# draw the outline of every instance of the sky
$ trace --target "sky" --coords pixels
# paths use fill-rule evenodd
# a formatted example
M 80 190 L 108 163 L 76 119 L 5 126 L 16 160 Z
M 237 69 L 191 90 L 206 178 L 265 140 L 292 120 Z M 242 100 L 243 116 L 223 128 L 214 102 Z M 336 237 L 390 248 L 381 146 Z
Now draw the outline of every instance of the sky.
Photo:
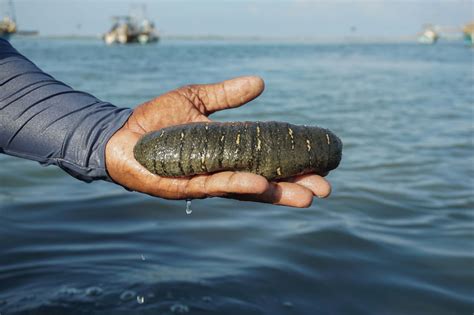
M 304 0 L 236 0 L 174 1 L 144 0 L 140 1 L 84 0 L 18 0 L 14 2 L 19 28 L 23 30 L 38 30 L 41 35 L 99 35 L 107 31 L 111 25 L 111 15 L 126 15 L 134 7 L 145 4 L 147 8 L 147 16 L 153 20 L 163 35 L 218 36 L 234 36 L 324 38 L 352 36 L 387 38 L 412 36 L 421 30 L 423 24 L 430 23 L 448 27 L 459 27 L 474 19 L 474 0 L 355 0 L 351 1 L 335 0 L 316 1 Z M 5 0 L 0 0 L 0 10 L 5 8 Z

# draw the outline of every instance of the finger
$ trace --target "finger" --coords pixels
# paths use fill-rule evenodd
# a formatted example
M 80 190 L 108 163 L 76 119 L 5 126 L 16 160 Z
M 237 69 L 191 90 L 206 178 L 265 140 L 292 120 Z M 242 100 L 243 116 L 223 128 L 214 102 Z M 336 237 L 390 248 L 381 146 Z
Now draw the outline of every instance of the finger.
M 267 190 L 263 194 L 243 195 L 234 195 L 226 196 L 231 198 L 241 200 L 263 202 L 278 205 L 288 206 L 302 208 L 308 207 L 312 204 L 313 196 L 313 192 L 307 188 L 297 184 L 285 182 L 272 182 Z
M 263 177 L 255 174 L 239 172 L 233 172 L 228 171 L 224 172 L 220 172 L 210 175 L 200 175 L 192 177 L 186 185 L 184 194 L 190 198 L 201 198 L 211 196 L 223 196 L 229 194 L 261 194 L 268 190 L 269 184 L 267 180 Z
M 305 175 L 296 176 L 286 181 L 288 181 L 305 187 L 313 192 L 313 194 L 319 198 L 324 198 L 328 197 L 331 193 L 331 184 L 324 178 L 318 175 L 310 174 Z
M 264 89 L 264 82 L 260 77 L 254 76 L 244 76 L 214 84 L 200 85 L 193 85 L 192 88 L 199 97 L 202 102 L 205 109 L 205 114 L 208 115 L 216 111 L 231 108 L 238 107 L 254 99 L 262 93 Z

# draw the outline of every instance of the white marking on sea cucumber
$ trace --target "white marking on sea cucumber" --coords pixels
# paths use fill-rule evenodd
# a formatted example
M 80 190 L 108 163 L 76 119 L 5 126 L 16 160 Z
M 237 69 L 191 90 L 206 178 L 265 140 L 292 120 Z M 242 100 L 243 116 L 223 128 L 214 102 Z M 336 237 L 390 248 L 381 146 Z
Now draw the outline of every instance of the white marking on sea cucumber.
M 294 143 L 293 130 L 290 128 L 288 128 L 289 135 L 291 139 L 291 147 L 293 151 L 294 148 Z
M 309 140 L 308 139 L 306 140 L 308 152 L 311 150 L 311 145 Z
M 260 135 L 260 129 L 258 125 L 257 124 L 257 129 L 256 127 L 257 133 L 257 151 L 260 151 L 261 149 L 261 141 L 259 137 Z
M 204 153 L 201 157 L 201 169 L 204 170 L 205 170 L 205 164 L 204 166 L 205 160 L 205 156 Z
M 326 134 L 327 142 L 328 146 L 330 143 L 330 139 L 328 134 Z

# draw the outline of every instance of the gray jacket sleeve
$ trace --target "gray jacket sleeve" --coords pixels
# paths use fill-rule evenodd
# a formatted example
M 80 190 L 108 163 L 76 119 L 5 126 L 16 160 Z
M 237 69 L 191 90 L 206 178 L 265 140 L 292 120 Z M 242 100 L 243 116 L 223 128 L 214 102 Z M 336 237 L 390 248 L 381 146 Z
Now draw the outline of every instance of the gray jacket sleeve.
M 110 103 L 104 102 L 89 94 L 75 90 L 42 71 L 30 61 L 15 50 L 8 41 L 0 39 L 0 152 L 19 157 L 37 161 L 43 165 L 57 165 L 71 175 L 81 180 L 88 182 L 99 179 L 112 181 L 107 173 L 105 165 L 105 146 L 110 137 L 123 125 L 133 110 L 125 108 L 118 108 Z

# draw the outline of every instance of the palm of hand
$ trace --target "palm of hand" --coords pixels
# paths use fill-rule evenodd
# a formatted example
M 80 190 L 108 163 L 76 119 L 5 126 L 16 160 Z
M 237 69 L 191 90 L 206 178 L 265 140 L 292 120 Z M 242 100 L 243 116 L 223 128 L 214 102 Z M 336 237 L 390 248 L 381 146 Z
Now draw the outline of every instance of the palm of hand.
M 207 116 L 216 111 L 240 106 L 260 95 L 264 88 L 263 81 L 256 77 L 243 77 L 216 84 L 187 86 L 167 93 L 137 107 L 124 126 L 115 133 L 106 145 L 106 163 L 108 172 L 114 181 L 130 189 L 155 196 L 170 199 L 202 198 L 215 196 L 228 197 L 244 200 L 251 200 L 298 207 L 306 207 L 310 205 L 314 195 L 325 198 L 330 192 L 330 184 L 323 178 L 316 175 L 305 175 L 292 178 L 285 182 L 268 182 L 264 177 L 250 173 L 225 171 L 207 175 L 199 175 L 187 178 L 170 178 L 162 177 L 152 174 L 138 163 L 133 156 L 133 148 L 135 144 L 145 133 L 174 125 L 196 122 L 211 121 Z

